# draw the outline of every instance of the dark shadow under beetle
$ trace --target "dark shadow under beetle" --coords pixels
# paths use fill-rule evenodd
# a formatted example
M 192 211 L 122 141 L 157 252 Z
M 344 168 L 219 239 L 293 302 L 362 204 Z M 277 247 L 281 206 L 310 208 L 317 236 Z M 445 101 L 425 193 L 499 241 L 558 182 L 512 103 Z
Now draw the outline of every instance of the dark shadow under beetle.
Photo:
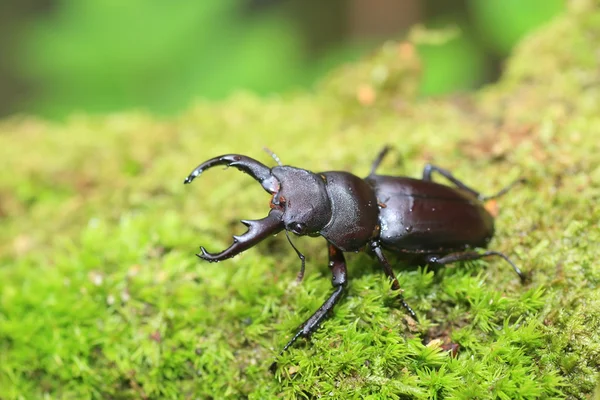
M 492 196 L 485 196 L 456 179 L 449 171 L 430 164 L 425 165 L 421 179 L 402 177 L 377 175 L 376 170 L 390 148 L 385 147 L 373 162 L 369 176 L 363 179 L 348 172 L 334 171 L 315 173 L 303 169 L 281 165 L 278 158 L 272 154 L 279 165 L 271 168 L 249 157 L 237 154 L 229 154 L 213 158 L 201 164 L 183 181 L 188 184 L 209 168 L 220 165 L 236 168 L 248 174 L 260 183 L 265 190 L 272 195 L 269 214 L 264 219 L 240 221 L 249 228 L 244 234 L 233 237 L 233 245 L 219 253 L 209 253 L 203 246 L 198 256 L 211 263 L 228 259 L 252 247 L 264 239 L 283 230 L 294 250 L 302 261 L 298 281 L 304 276 L 305 258 L 291 242 L 288 231 L 297 235 L 322 236 L 327 240 L 330 270 L 332 274 L 333 293 L 325 301 L 302 325 L 281 351 L 280 355 L 300 337 L 307 337 L 316 330 L 342 296 L 347 282 L 347 271 L 344 252 L 365 251 L 375 257 L 392 283 L 392 290 L 401 291 L 400 286 L 383 250 L 390 251 L 419 263 L 437 267 L 454 262 L 478 259 L 489 256 L 498 256 L 507 261 L 523 282 L 527 278 L 504 254 L 494 251 L 475 252 L 472 248 L 486 248 L 494 233 L 494 218 L 484 207 L 483 202 L 502 195 L 523 180 L 517 180 Z M 455 186 L 451 187 L 431 181 L 434 171 L 444 177 Z M 414 320 L 418 320 L 416 314 L 400 294 L 399 302 Z

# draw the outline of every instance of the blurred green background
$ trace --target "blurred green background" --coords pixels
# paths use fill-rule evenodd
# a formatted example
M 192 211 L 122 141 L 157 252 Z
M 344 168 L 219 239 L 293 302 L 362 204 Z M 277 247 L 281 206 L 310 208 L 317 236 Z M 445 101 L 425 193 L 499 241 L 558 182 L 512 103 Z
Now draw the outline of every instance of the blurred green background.
M 197 99 L 221 99 L 238 90 L 247 90 L 266 95 L 309 87 L 321 76 L 338 64 L 360 57 L 386 39 L 403 37 L 416 23 L 436 28 L 457 27 L 459 34 L 441 43 L 422 44 L 418 49 L 425 67 L 420 89 L 422 95 L 432 95 L 471 89 L 496 79 L 501 71 L 503 60 L 520 37 L 562 11 L 564 0 L 330 0 L 326 2 L 315 0 L 2 0 L 0 7 L 0 117 L 16 113 L 29 113 L 60 119 L 73 112 L 101 113 L 138 108 L 161 114 L 177 113 Z

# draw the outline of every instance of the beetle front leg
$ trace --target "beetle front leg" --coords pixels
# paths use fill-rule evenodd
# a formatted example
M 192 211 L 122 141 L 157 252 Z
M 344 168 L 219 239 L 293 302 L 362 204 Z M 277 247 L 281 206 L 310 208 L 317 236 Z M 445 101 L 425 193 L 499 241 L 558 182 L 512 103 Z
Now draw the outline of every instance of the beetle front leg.
M 411 316 L 414 320 L 418 322 L 418 318 L 416 314 L 412 308 L 408 305 L 404 299 L 399 283 L 395 275 L 391 266 L 385 257 L 381 248 L 377 241 L 373 241 L 371 244 L 372 249 L 377 258 L 380 262 L 386 275 L 392 282 L 392 289 L 400 293 L 399 298 L 402 305 L 405 309 Z
M 330 296 L 314 314 L 310 317 L 301 325 L 299 330 L 285 346 L 279 354 L 280 357 L 288 348 L 294 344 L 299 337 L 309 337 L 313 332 L 317 330 L 320 325 L 327 316 L 333 309 L 342 296 L 347 280 L 347 271 L 345 258 L 342 251 L 331 244 L 328 245 L 329 255 L 329 267 L 332 273 L 332 284 L 334 288 L 334 292 Z M 269 369 L 274 370 L 277 366 L 277 362 L 274 362 Z

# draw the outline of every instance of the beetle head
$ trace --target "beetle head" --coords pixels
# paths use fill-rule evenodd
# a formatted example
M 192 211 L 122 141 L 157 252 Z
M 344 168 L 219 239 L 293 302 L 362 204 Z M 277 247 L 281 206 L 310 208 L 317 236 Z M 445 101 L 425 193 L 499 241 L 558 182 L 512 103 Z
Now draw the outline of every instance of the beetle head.
M 278 187 L 274 193 L 271 203 L 271 209 L 282 211 L 282 221 L 285 229 L 299 235 L 317 236 L 321 230 L 327 225 L 331 218 L 332 214 L 331 202 L 327 193 L 324 178 L 307 170 L 286 166 L 279 166 L 271 169 L 271 174 L 276 180 Z

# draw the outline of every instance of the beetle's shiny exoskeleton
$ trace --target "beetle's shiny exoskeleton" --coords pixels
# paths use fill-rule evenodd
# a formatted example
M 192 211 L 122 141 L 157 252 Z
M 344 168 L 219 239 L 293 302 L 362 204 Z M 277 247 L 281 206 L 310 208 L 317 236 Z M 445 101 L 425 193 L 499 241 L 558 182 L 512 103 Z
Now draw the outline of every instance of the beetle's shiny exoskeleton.
M 439 265 L 491 256 L 503 257 L 523 281 L 526 277 L 504 254 L 495 251 L 475 252 L 472 248 L 486 248 L 494 233 L 494 219 L 484 207 L 483 201 L 505 194 L 519 179 L 493 196 L 483 196 L 457 179 L 448 171 L 429 164 L 424 168 L 422 179 L 377 175 L 376 170 L 389 149 L 385 147 L 372 164 L 371 173 L 364 179 L 347 172 L 333 171 L 314 173 L 304 169 L 280 165 L 270 168 L 247 156 L 232 154 L 216 157 L 201 164 L 191 172 L 183 183 L 189 183 L 207 169 L 219 165 L 237 168 L 257 180 L 272 197 L 269 214 L 261 220 L 241 220 L 248 228 L 247 232 L 234 238 L 233 245 L 218 254 L 209 253 L 203 246 L 198 256 L 206 261 L 217 262 L 230 258 L 248 249 L 266 238 L 283 230 L 299 235 L 323 236 L 328 242 L 329 263 L 334 291 L 318 310 L 304 322 L 282 351 L 286 350 L 301 336 L 306 337 L 313 333 L 339 300 L 346 286 L 347 274 L 344 252 L 367 251 L 378 259 L 394 290 L 400 290 L 399 284 L 382 250 L 408 255 L 416 262 Z M 440 174 L 452 183 L 455 187 L 446 186 L 432 181 L 432 172 Z M 415 320 L 417 316 L 400 295 L 400 302 Z M 304 273 L 304 256 L 294 247 L 303 262 L 297 279 L 301 280 Z

